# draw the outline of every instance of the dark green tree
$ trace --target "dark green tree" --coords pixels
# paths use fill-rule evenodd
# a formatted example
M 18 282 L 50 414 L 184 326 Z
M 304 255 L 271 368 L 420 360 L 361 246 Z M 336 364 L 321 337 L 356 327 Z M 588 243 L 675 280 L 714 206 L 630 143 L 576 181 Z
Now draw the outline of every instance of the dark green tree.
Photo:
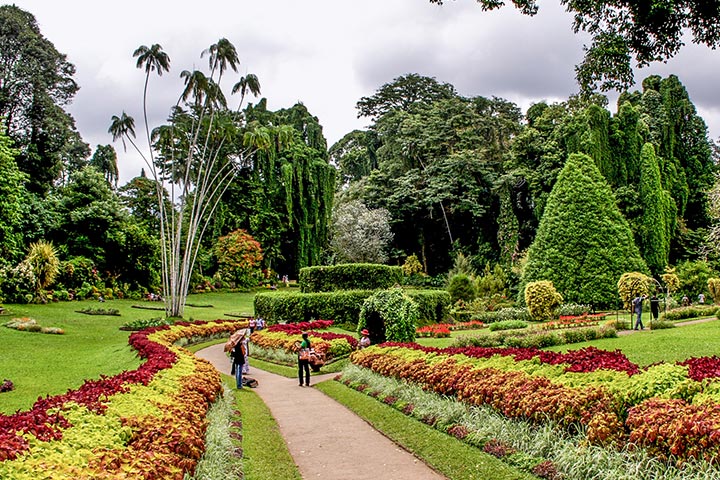
M 6 264 L 16 264 L 23 252 L 23 246 L 21 230 L 23 206 L 27 201 L 27 196 L 23 186 L 25 178 L 24 174 L 20 172 L 14 159 L 18 152 L 10 147 L 11 140 L 2 133 L 2 125 L 0 121 L 0 267 Z
M 638 244 L 642 255 L 652 274 L 656 276 L 660 275 L 668 264 L 670 248 L 670 239 L 674 229 L 677 210 L 668 192 L 663 189 L 657 158 L 652 144 L 648 143 L 643 146 L 641 153 L 641 172 L 639 186 L 639 190 L 642 212 Z
M 409 111 L 416 105 L 427 105 L 439 100 L 453 98 L 456 94 L 455 89 L 451 84 L 439 82 L 434 78 L 411 73 L 395 78 L 392 82 L 382 85 L 375 94 L 369 97 L 363 97 L 357 102 L 358 116 L 376 119 L 394 110 Z
M 60 176 L 64 163 L 77 162 L 89 156 L 89 148 L 82 141 L 75 127 L 74 120 L 63 108 L 71 101 L 78 89 L 73 77 L 76 68 L 42 35 L 33 15 L 13 5 L 2 5 L 0 9 L 0 118 L 4 118 L 8 135 L 19 150 L 16 160 L 20 170 L 28 174 L 27 187 L 32 192 L 44 194 Z
M 542 280 L 551 280 L 566 302 L 588 303 L 598 307 L 616 305 L 616 284 L 622 273 L 629 271 L 647 272 L 647 267 L 641 257 L 628 224 L 617 207 L 611 190 L 592 159 L 585 154 L 571 154 L 560 174 L 550 196 L 534 242 L 530 248 L 527 262 L 522 279 L 521 296 L 527 283 Z
M 117 183 L 119 178 L 119 174 L 117 162 L 117 155 L 115 149 L 110 145 L 98 145 L 93 155 L 90 160 L 89 165 L 94 167 L 103 174 L 107 182 L 112 186 L 117 187 Z

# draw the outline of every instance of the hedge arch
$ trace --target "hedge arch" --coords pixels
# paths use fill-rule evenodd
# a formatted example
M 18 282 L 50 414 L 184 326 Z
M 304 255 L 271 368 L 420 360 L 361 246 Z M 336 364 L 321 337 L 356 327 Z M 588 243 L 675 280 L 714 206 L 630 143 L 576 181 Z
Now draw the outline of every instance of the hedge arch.
M 392 288 L 376 292 L 365 300 L 361 309 L 358 325 L 358 332 L 367 327 L 370 333 L 370 339 L 373 344 L 382 343 L 386 341 L 401 342 L 411 342 L 415 340 L 415 332 L 419 317 L 419 310 L 415 301 L 400 288 Z

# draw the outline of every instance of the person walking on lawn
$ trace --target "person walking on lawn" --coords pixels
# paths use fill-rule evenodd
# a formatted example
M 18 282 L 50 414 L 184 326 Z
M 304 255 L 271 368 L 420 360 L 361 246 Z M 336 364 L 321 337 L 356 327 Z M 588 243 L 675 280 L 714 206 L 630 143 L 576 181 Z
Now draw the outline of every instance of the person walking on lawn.
M 642 322 L 642 318 L 643 302 L 646 298 L 646 296 L 639 295 L 633 299 L 632 304 L 634 308 L 635 314 L 637 315 L 634 330 L 643 329 L 645 328 Z

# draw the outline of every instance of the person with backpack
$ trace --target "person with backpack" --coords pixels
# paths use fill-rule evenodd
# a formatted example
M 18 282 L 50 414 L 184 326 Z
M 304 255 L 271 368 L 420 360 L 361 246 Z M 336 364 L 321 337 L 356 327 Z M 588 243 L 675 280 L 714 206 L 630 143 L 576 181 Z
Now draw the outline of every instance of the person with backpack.
M 311 343 L 309 340 L 307 332 L 302 332 L 302 341 L 300 344 L 298 354 L 298 370 L 299 386 L 303 386 L 303 371 L 305 378 L 305 385 L 310 387 L 310 371 L 309 366 Z

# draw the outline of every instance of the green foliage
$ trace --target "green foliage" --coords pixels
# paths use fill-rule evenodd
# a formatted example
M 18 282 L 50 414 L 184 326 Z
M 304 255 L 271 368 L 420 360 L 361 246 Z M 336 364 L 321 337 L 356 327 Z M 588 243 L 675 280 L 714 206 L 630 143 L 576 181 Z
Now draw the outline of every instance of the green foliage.
M 414 341 L 416 329 L 420 318 L 419 312 L 416 302 L 400 288 L 393 288 L 386 290 L 378 291 L 364 301 L 360 313 L 360 318 L 358 322 L 358 331 L 367 328 L 370 332 L 370 339 L 373 344 L 381 343 L 385 341 L 404 342 Z
M 342 291 L 314 293 L 286 292 L 277 291 L 257 293 L 254 298 L 254 310 L 256 316 L 264 318 L 268 323 L 293 322 L 309 321 L 313 319 L 330 319 L 337 323 L 357 323 L 362 305 L 365 299 L 371 295 L 373 291 L 361 290 L 346 290 Z
M 476 297 L 476 290 L 472 278 L 465 274 L 460 273 L 452 276 L 449 280 L 447 290 L 450 295 L 452 304 L 461 300 L 464 302 L 470 302 Z
M 489 264 L 487 264 L 481 276 L 477 278 L 476 284 L 478 297 L 491 297 L 494 295 L 507 295 L 508 280 L 507 275 L 504 270 L 500 265 L 495 265 L 491 271 Z
M 676 268 L 677 275 L 680 281 L 680 292 L 689 296 L 693 300 L 701 293 L 707 293 L 708 280 L 713 277 L 715 273 L 707 262 L 699 260 L 697 261 L 688 261 L 678 264 Z
M 402 271 L 401 267 L 376 264 L 351 263 L 328 266 L 305 267 L 300 270 L 299 281 L 301 291 L 306 293 L 323 292 L 339 290 L 370 290 L 387 288 L 402 282 Z
M 22 242 L 20 231 L 20 227 L 22 219 L 22 207 L 26 194 L 23 184 L 26 177 L 20 171 L 15 161 L 18 151 L 11 148 L 11 141 L 4 133 L 4 122 L 0 120 L 0 260 L 0 266 L 5 263 L 12 263 L 17 260 L 20 254 Z
M 711 305 L 690 305 L 692 306 L 681 307 L 672 309 L 660 314 L 660 320 L 674 321 L 712 316 L 720 312 L 720 307 Z
M 630 310 L 632 306 L 632 300 L 638 296 L 648 295 L 650 291 L 650 287 L 654 284 L 652 278 L 640 272 L 626 272 L 619 278 L 617 285 L 618 293 L 625 309 Z
M 333 209 L 330 246 L 333 256 L 333 263 L 375 263 L 382 264 L 387 262 L 388 258 L 386 250 L 393 236 L 389 222 L 390 214 L 386 209 L 369 209 L 361 202 L 357 200 L 337 202 Z
M 587 155 L 571 154 L 561 172 L 550 196 L 534 242 L 530 249 L 522 280 L 521 292 L 529 282 L 540 280 L 551 281 L 566 301 L 592 304 L 597 307 L 615 305 L 617 280 L 623 272 L 637 270 L 646 272 L 646 267 L 634 242 L 629 226 L 616 205 L 611 190 L 599 172 L 594 162 Z
M 506 320 L 504 321 L 495 322 L 489 325 L 489 330 L 492 331 L 522 329 L 526 328 L 530 325 L 527 322 L 519 320 Z
M 413 254 L 406 257 L 405 261 L 402 267 L 403 275 L 408 276 L 423 274 L 424 272 L 424 268 L 416 255 Z
M 260 244 L 244 230 L 239 229 L 217 239 L 214 251 L 218 261 L 221 276 L 227 280 L 235 283 L 238 288 L 249 288 L 257 285 L 261 273 L 260 268 L 263 257 Z
M 562 304 L 563 298 L 556 290 L 552 282 L 544 280 L 534 282 L 530 282 L 526 285 L 524 294 L 529 313 L 533 320 L 549 320 L 556 317 L 558 307 Z
M 676 273 L 676 269 L 667 267 L 664 274 L 660 275 L 661 278 L 666 287 L 667 294 L 671 294 L 678 291 L 680 287 L 680 280 Z
M 68 289 L 76 289 L 81 287 L 84 283 L 93 284 L 99 280 L 94 263 L 89 258 L 81 256 L 77 256 L 61 262 L 59 268 L 57 283 L 62 285 Z
M 335 324 L 351 324 L 355 326 L 358 321 L 363 302 L 375 292 L 371 290 L 345 290 L 330 292 L 308 293 L 274 291 L 257 293 L 254 298 L 254 309 L 256 316 L 264 318 L 268 323 L 293 322 L 308 321 L 314 319 L 329 319 L 334 320 Z M 419 314 L 419 321 L 423 323 L 438 323 L 443 321 L 447 313 L 450 297 L 446 291 L 438 290 L 409 290 L 405 292 L 415 301 Z
M 0 118 L 10 123 L 6 125 L 8 135 L 20 150 L 16 160 L 20 170 L 26 174 L 27 190 L 43 196 L 60 177 L 65 161 L 69 164 L 82 164 L 90 154 L 89 146 L 83 142 L 75 127 L 74 120 L 64 109 L 72 100 L 79 87 L 73 79 L 75 68 L 62 53 L 58 52 L 53 43 L 43 36 L 34 16 L 14 5 L 1 5 L 0 10 L 0 76 L 3 80 L 0 95 Z
M 453 266 L 448 272 L 447 277 L 449 281 L 453 276 L 459 274 L 463 274 L 471 278 L 471 279 L 475 278 L 476 273 L 471 261 L 471 259 L 466 256 L 461 252 L 458 252 L 454 260 Z
M 600 339 L 618 337 L 615 328 L 603 327 L 590 327 L 566 329 L 551 331 L 539 331 L 535 329 L 505 330 L 486 335 L 463 335 L 453 340 L 451 347 L 466 347 L 470 346 L 483 347 L 504 347 L 543 348 L 578 343 Z
M 651 272 L 656 275 L 663 271 L 668 264 L 670 248 L 670 240 L 674 230 L 675 220 L 677 209 L 668 192 L 663 189 L 660 176 L 660 171 L 653 144 L 647 143 L 641 149 L 641 171 L 639 187 L 642 214 L 640 227 L 639 244 L 642 255 Z

